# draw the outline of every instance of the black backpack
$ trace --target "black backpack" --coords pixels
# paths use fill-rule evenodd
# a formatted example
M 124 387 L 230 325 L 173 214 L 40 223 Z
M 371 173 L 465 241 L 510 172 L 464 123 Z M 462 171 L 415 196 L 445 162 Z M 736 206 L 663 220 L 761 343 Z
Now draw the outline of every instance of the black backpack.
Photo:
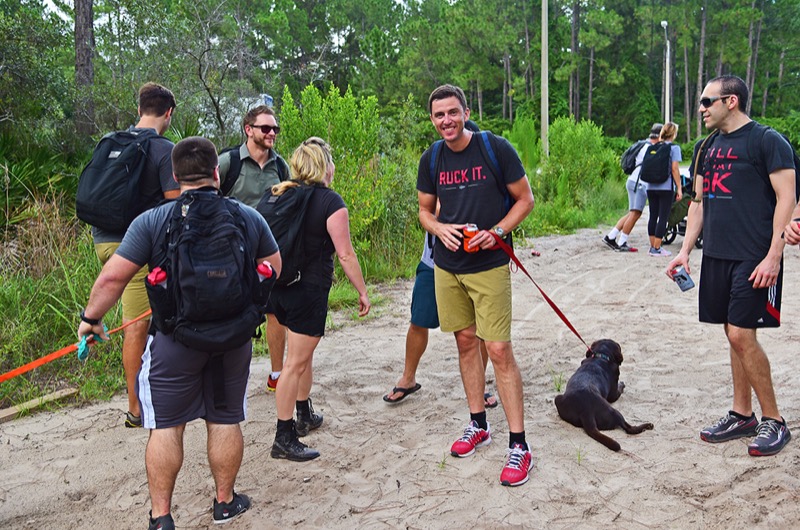
M 219 154 L 220 156 L 225 153 L 229 153 L 230 160 L 230 164 L 224 180 L 220 187 L 222 193 L 227 196 L 240 176 L 242 165 L 240 150 L 241 144 L 223 149 Z M 288 180 L 289 176 L 289 171 L 285 161 L 282 157 L 276 154 L 276 166 L 280 182 Z
M 632 174 L 637 166 L 636 159 L 642 147 L 648 142 L 644 140 L 640 140 L 630 146 L 622 155 L 620 161 L 621 167 L 624 173 L 628 175 Z
M 305 234 L 304 223 L 310 200 L 316 186 L 307 185 L 296 181 L 291 182 L 297 182 L 297 186 L 288 187 L 282 195 L 273 195 L 271 189 L 263 196 L 256 209 L 265 218 L 276 241 L 280 250 L 282 263 L 281 273 L 275 285 L 288 286 L 301 281 L 303 271 L 310 261 L 308 253 L 305 247 Z
M 154 286 L 146 279 L 146 285 L 153 314 L 153 326 L 164 334 L 171 334 L 176 341 L 190 348 L 209 353 L 217 353 L 241 346 L 249 340 L 263 321 L 272 281 L 258 281 L 255 259 L 247 245 L 247 228 L 238 202 L 218 195 L 205 192 L 189 191 L 174 201 L 165 238 L 165 260 L 159 267 L 166 272 L 166 281 Z
M 104 136 L 95 148 L 91 159 L 80 175 L 76 196 L 76 216 L 88 224 L 110 232 L 121 233 L 126 231 L 133 219 L 149 207 L 154 206 L 145 204 L 141 192 L 141 179 L 145 167 L 150 139 L 161 137 L 151 129 L 143 129 L 139 131 L 127 130 L 110 133 Z
M 667 182 L 671 177 L 671 144 L 663 142 L 658 143 L 648 147 L 644 155 L 639 176 L 640 180 L 647 183 L 656 184 Z

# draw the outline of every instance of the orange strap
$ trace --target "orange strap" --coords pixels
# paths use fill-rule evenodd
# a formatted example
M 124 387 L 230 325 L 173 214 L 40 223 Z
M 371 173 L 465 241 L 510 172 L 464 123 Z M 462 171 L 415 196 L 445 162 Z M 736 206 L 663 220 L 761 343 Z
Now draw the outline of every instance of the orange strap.
M 0 383 L 11 379 L 39 367 L 63 356 L 71 352 L 76 351 L 78 347 L 78 342 L 60 349 L 43 357 L 12 370 L 4 374 L 0 375 Z M 108 332 L 108 335 L 114 334 L 132 324 L 150 316 L 152 311 L 148 310 L 134 319 Z

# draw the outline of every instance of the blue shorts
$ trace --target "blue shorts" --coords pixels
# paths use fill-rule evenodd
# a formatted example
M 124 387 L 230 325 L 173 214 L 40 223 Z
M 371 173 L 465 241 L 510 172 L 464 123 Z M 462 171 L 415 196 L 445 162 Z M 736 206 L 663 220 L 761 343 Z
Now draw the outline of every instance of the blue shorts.
M 420 262 L 416 270 L 416 277 L 412 293 L 411 312 L 411 323 L 417 326 L 430 329 L 434 329 L 439 327 L 439 322 L 435 292 L 434 269 Z
M 780 316 L 783 270 L 783 259 L 776 284 L 768 288 L 754 289 L 749 277 L 761 260 L 738 261 L 714 258 L 703 255 L 699 285 L 699 321 L 720 324 L 729 323 L 741 328 L 750 329 L 776 327 L 780 327 Z
M 171 336 L 157 333 L 149 336 L 142 359 L 142 365 L 137 378 L 137 392 L 141 408 L 143 427 L 150 429 L 168 428 L 184 424 L 199 418 L 217 424 L 235 424 L 244 420 L 246 413 L 246 393 L 253 347 L 250 341 L 235 349 L 215 354 L 200 352 L 191 349 L 173 340 Z

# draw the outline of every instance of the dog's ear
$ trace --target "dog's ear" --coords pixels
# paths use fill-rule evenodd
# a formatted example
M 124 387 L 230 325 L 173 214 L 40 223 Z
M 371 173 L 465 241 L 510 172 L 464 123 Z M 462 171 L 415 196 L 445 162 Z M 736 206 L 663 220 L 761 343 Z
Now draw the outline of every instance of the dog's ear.
M 592 349 L 587 349 L 585 357 L 587 358 L 591 357 L 593 354 L 593 353 Z
M 618 364 L 622 364 L 623 360 L 623 356 L 621 351 L 621 347 L 616 341 L 609 339 L 600 339 L 591 344 L 591 350 L 587 353 L 587 357 L 591 355 L 593 351 L 599 352 L 607 355 L 613 359 Z

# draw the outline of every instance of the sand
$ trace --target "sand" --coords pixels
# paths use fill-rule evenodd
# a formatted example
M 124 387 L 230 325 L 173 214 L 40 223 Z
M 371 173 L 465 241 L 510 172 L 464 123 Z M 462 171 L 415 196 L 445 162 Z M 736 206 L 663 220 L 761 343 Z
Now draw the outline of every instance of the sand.
M 699 430 L 729 410 L 731 398 L 729 360 L 722 327 L 697 323 L 697 289 L 682 293 L 662 272 L 668 260 L 643 253 L 613 253 L 600 243 L 605 226 L 571 235 L 540 238 L 534 242 L 542 257 L 531 257 L 530 248 L 518 250 L 525 265 L 588 342 L 609 337 L 621 343 L 626 360 L 620 370 L 627 389 L 616 405 L 630 423 L 654 422 L 655 429 L 633 437 L 613 430 L 623 450 L 616 454 L 558 418 L 553 402 L 558 382 L 570 378 L 586 351 L 521 273 L 513 274 L 514 303 L 513 342 L 524 383 L 526 430 L 536 463 L 529 483 L 513 489 L 498 484 L 508 437 L 502 406 L 487 412 L 494 434 L 493 443 L 465 460 L 449 456 L 449 446 L 460 434 L 468 418 L 452 335 L 435 330 L 416 377 L 423 389 L 394 406 L 380 399 L 395 383 L 401 371 L 412 283 L 405 281 L 376 289 L 385 300 L 367 320 L 354 322 L 350 315 L 336 314 L 315 355 L 314 407 L 325 416 L 324 426 L 304 439 L 323 454 L 307 464 L 273 460 L 269 454 L 275 431 L 274 395 L 264 391 L 269 359 L 253 360 L 247 420 L 243 425 L 246 450 L 236 489 L 253 497 L 253 509 L 227 527 L 232 529 L 309 528 L 432 528 L 787 528 L 800 526 L 800 444 L 794 440 L 778 457 L 748 457 L 745 439 L 712 446 L 699 440 Z M 0 528 L 145 528 L 149 504 L 143 457 L 148 431 L 123 428 L 124 395 L 106 402 L 39 413 L 0 425 Z M 781 412 L 800 436 L 800 396 L 793 362 L 800 337 L 800 303 L 792 293 L 800 281 L 800 253 L 795 247 L 787 250 L 782 328 L 758 334 L 770 360 Z M 205 428 L 195 421 L 186 430 L 184 464 L 175 489 L 173 513 L 178 528 L 211 528 L 212 482 L 205 456 Z M 647 232 L 642 220 L 633 233 L 632 244 L 644 247 Z M 700 251 L 692 255 L 693 279 L 699 279 Z M 681 236 L 669 249 L 677 252 Z

